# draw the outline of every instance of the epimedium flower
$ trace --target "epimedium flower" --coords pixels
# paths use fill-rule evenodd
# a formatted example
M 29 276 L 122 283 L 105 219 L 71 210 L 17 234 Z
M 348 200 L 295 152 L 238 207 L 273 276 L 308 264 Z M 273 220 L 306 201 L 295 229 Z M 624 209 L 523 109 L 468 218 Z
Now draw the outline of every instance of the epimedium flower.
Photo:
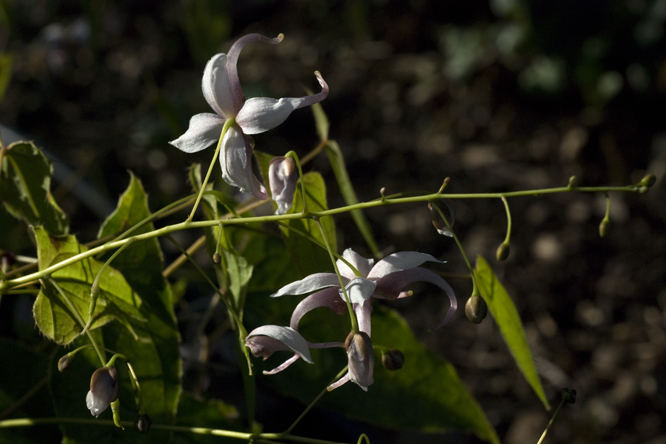
M 225 122 L 229 119 L 234 119 L 234 123 L 226 132 L 223 139 L 219 157 L 223 178 L 228 184 L 238 187 L 243 191 L 251 192 L 259 199 L 267 199 L 266 189 L 259 181 L 252 171 L 252 163 L 253 141 L 249 135 L 258 134 L 269 130 L 281 124 L 296 109 L 305 107 L 321 101 L 327 97 L 329 91 L 328 86 L 320 74 L 314 73 L 322 89 L 320 93 L 298 98 L 286 98 L 276 99 L 264 97 L 245 99 L 241 88 L 237 70 L 237 62 L 241 51 L 247 44 L 257 41 L 273 44 L 278 44 L 284 39 L 282 34 L 273 39 L 257 34 L 250 34 L 240 38 L 234 43 L 227 54 L 221 53 L 214 56 L 209 60 L 205 68 L 202 80 L 202 89 L 204 97 L 215 113 L 203 113 L 194 115 L 190 121 L 188 130 L 180 137 L 170 143 L 185 152 L 192 153 L 200 151 L 219 141 Z
M 438 329 L 451 319 L 457 308 L 457 302 L 453 290 L 447 282 L 434 272 L 418 267 L 428 261 L 443 263 L 430 255 L 417 252 L 401 252 L 392 254 L 374 264 L 374 259 L 366 259 L 350 249 L 346 249 L 342 256 L 357 271 L 359 276 L 343 260 L 338 260 L 336 264 L 358 321 L 359 332 L 350 334 L 346 342 L 305 343 L 310 348 L 346 347 L 349 367 L 348 373 L 329 387 L 330 391 L 340 386 L 348 381 L 352 381 L 365 390 L 372 382 L 372 372 L 374 365 L 371 340 L 371 326 L 372 298 L 393 299 L 411 296 L 412 291 L 401 291 L 410 284 L 419 281 L 429 282 L 444 290 L 449 297 L 451 305 L 445 318 L 434 327 Z M 279 297 L 285 295 L 298 295 L 314 292 L 300 302 L 293 311 L 290 323 L 290 330 L 297 333 L 300 320 L 307 312 L 319 307 L 326 307 L 338 314 L 343 314 L 348 311 L 338 276 L 334 273 L 316 273 L 283 287 L 271 297 Z M 269 373 L 273 374 L 283 370 L 301 357 L 296 353 L 293 357 Z M 274 344 L 273 347 L 287 347 L 296 351 L 282 340 L 282 344 Z
M 118 379 L 118 373 L 116 367 L 103 367 L 96 370 L 91 377 L 90 390 L 86 397 L 86 404 L 92 415 L 98 417 L 102 412 L 108 408 L 110 404 L 118 398 L 120 386 Z
M 266 325 L 257 328 L 250 332 L 245 339 L 245 343 L 255 357 L 261 357 L 265 360 L 271 356 L 275 351 L 290 351 L 294 352 L 294 356 L 278 367 L 270 371 L 264 371 L 264 374 L 274 374 L 281 371 L 299 358 L 303 358 L 307 363 L 313 364 L 309 350 L 307 341 L 296 331 L 292 328 L 273 325 Z

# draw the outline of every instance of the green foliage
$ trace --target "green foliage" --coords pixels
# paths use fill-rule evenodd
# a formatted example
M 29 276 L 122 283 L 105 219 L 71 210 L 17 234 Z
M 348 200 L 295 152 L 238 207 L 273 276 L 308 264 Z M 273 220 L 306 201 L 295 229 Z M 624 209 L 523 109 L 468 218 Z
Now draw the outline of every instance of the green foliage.
M 29 225 L 42 225 L 51 235 L 63 235 L 68 233 L 68 219 L 53 198 L 50 192 L 50 185 L 52 170 L 52 164 L 32 142 L 16 142 L 0 152 L 0 198 L 8 212 L 17 218 L 25 220 Z
M 42 333 L 50 339 L 61 345 L 69 344 L 79 335 L 83 328 L 80 321 L 87 322 L 91 300 L 90 293 L 92 284 L 103 264 L 93 258 L 87 258 L 55 272 L 51 276 L 66 294 L 66 299 L 48 280 L 44 281 L 33 307 L 33 311 L 36 323 Z M 102 273 L 100 280 L 100 294 L 93 316 L 91 328 L 97 328 L 115 319 L 120 320 L 131 329 L 129 321 L 132 318 L 140 323 L 146 321 L 140 311 L 142 304 L 124 278 L 117 270 L 107 267 Z M 52 237 L 41 227 L 34 227 L 33 231 L 38 250 L 39 266 L 41 270 L 88 250 L 85 246 L 79 244 L 74 236 Z
M 327 251 L 301 235 L 283 227 L 282 230 L 285 236 L 285 241 L 293 263 L 302 275 L 306 275 L 332 269 L 331 261 Z M 312 172 L 306 174 L 298 182 L 292 206 L 287 214 L 299 213 L 303 211 L 303 202 L 301 180 L 305 186 L 305 203 L 308 211 L 322 211 L 328 209 L 325 182 L 319 173 Z M 311 219 L 300 219 L 296 220 L 285 220 L 284 225 L 309 235 L 323 246 L 325 242 L 317 222 Z M 333 250 L 337 251 L 336 235 L 334 221 L 331 217 L 324 217 L 320 221 L 329 244 Z
M 513 357 L 524 376 L 546 408 L 550 409 L 529 347 L 523 326 L 513 301 L 488 264 L 486 260 L 479 256 L 476 263 L 475 274 L 481 295 L 487 303 L 490 312 L 497 323 L 501 333 Z

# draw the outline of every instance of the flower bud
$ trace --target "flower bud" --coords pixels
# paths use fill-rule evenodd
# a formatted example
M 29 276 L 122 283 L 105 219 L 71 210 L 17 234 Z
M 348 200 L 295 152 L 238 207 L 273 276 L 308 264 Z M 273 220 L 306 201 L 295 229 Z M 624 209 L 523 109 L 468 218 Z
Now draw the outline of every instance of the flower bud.
M 110 404 L 118 398 L 120 386 L 118 379 L 118 373 L 115 367 L 103 367 L 96 370 L 91 377 L 90 390 L 87 395 L 86 400 L 87 407 L 93 416 L 98 417 L 102 412 L 108 408 Z
M 348 368 L 349 380 L 357 384 L 365 391 L 367 391 L 367 387 L 373 384 L 374 354 L 370 337 L 364 332 L 357 332 L 359 333 L 350 332 L 345 342 L 348 358 Z
M 135 428 L 139 433 L 144 434 L 146 433 L 151 429 L 152 421 L 148 414 L 140 414 L 135 418 L 134 425 Z
M 500 244 L 500 245 L 497 249 L 496 253 L 496 257 L 498 261 L 503 261 L 507 259 L 510 253 L 510 246 L 508 243 L 504 242 Z
M 212 258 L 215 264 L 220 264 L 221 262 L 221 257 L 220 253 L 215 252 Z
M 66 371 L 71 365 L 73 361 L 73 356 L 70 356 L 70 354 L 66 354 L 61 357 L 58 362 L 58 369 L 61 373 L 62 372 Z
M 427 204 L 431 214 L 431 220 L 433 225 L 439 234 L 451 237 L 453 236 L 451 231 L 442 218 L 437 208 L 442 208 L 442 204 L 447 207 L 449 214 L 448 222 L 451 228 L 453 226 L 455 219 L 455 205 L 452 200 L 446 199 L 448 200 L 441 200 L 435 204 L 433 200 Z
M 291 157 L 274 157 L 271 161 L 269 167 L 269 180 L 273 200 L 277 203 L 278 207 L 275 214 L 285 214 L 290 208 L 292 204 L 298 178 L 298 172 L 295 160 Z
M 561 392 L 562 392 L 562 397 L 566 403 L 574 404 L 576 401 L 576 397 L 577 391 L 574 389 L 563 388 Z
M 600 237 L 604 237 L 608 234 L 609 230 L 610 223 L 609 219 L 605 218 L 601 221 L 601 222 L 599 226 L 599 231 Z
M 648 174 L 640 181 L 640 185 L 644 187 L 648 187 L 648 188 L 652 186 L 656 183 L 656 176 L 652 174 Z
M 465 313 L 468 319 L 475 324 L 479 324 L 487 315 L 488 310 L 486 302 L 479 296 L 476 295 L 469 298 L 465 305 Z
M 398 370 L 402 368 L 404 364 L 404 354 L 400 350 L 394 349 L 390 349 L 387 351 L 382 353 L 382 364 L 387 370 L 394 371 Z

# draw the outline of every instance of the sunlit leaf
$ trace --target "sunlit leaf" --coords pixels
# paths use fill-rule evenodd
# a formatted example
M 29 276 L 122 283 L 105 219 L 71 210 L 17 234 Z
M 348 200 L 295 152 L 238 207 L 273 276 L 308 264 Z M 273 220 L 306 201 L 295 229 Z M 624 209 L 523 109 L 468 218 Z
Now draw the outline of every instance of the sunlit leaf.
M 89 309 L 91 301 L 90 294 L 92 283 L 104 264 L 92 258 L 87 258 L 55 272 L 51 276 L 63 290 L 69 302 L 46 279 L 38 295 L 33 308 L 36 323 L 42 333 L 57 343 L 64 345 L 69 343 L 83 330 L 79 318 L 87 323 Z M 106 267 L 100 278 L 100 293 L 93 316 L 92 328 L 97 328 L 117 318 L 123 318 L 125 323 L 130 316 L 141 323 L 146 319 L 141 313 L 141 301 L 128 284 L 121 273 L 111 267 Z M 33 231 L 37 246 L 38 260 L 40 270 L 86 251 L 86 247 L 79 244 L 74 236 L 51 237 L 43 227 L 34 227 Z
M 32 142 L 17 142 L 10 145 L 1 157 L 0 174 L 0 198 L 8 212 L 34 226 L 41 225 L 52 235 L 63 235 L 68 233 L 68 218 L 54 200 L 50 192 L 50 185 L 52 170 L 52 164 Z
M 513 301 L 484 258 L 478 255 L 475 274 L 481 295 L 486 302 L 489 310 L 499 327 L 501 333 L 513 357 L 524 376 L 546 408 L 551 409 L 544 392 L 527 340 L 523 326 Z

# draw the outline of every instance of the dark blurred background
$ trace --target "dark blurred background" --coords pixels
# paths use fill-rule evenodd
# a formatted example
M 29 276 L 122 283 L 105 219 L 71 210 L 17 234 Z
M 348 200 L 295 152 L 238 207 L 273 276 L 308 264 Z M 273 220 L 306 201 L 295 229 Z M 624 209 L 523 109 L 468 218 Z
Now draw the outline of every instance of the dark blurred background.
M 0 72 L 12 74 L 0 79 L 0 122 L 4 140 L 17 136 L 35 140 L 56 163 L 55 197 L 72 219 L 72 231 L 83 241 L 91 240 L 129 181 L 128 169 L 141 177 L 154 210 L 190 193 L 185 165 L 210 162 L 210 151 L 188 156 L 166 143 L 184 132 L 193 113 L 210 112 L 201 92 L 201 77 L 206 61 L 245 33 L 286 34 L 280 46 L 253 44 L 244 49 L 238 65 L 245 96 L 301 97 L 304 88 L 318 89 L 313 72 L 319 69 L 332 91 L 322 104 L 331 122 L 330 137 L 340 144 L 360 200 L 375 199 L 383 186 L 387 193 L 437 190 L 445 177 L 450 177 L 449 192 L 495 192 L 566 185 L 573 174 L 581 186 L 636 184 L 647 172 L 657 175 L 657 183 L 646 195 L 611 193 L 610 234 L 601 240 L 597 227 L 605 212 L 604 195 L 570 194 L 510 199 L 514 227 L 509 260 L 499 263 L 493 257 L 505 235 L 506 217 L 500 200 L 458 200 L 456 228 L 469 257 L 486 256 L 518 306 L 549 397 L 556 403 L 560 387 L 576 388 L 578 403 L 563 409 L 546 443 L 666 443 L 666 207 L 664 201 L 666 162 L 666 0 L 524 1 L 307 1 L 247 0 L 118 1 L 2 0 L 0 15 Z M 452 362 L 506 444 L 536 442 L 550 418 L 516 367 L 491 319 L 476 326 L 460 314 L 442 331 L 427 333 L 444 312 L 442 296 L 421 294 L 411 301 L 395 303 L 427 346 Z M 451 240 L 435 234 L 426 205 L 377 208 L 367 212 L 382 251 L 419 250 L 447 260 L 451 274 L 465 274 L 464 262 Z M 293 149 L 302 157 L 318 144 L 311 112 L 298 110 L 279 128 L 255 137 L 257 149 L 277 156 Z M 28 297 L 2 301 L 2 333 L 37 339 L 32 319 L 20 316 L 31 303 Z M 23 254 L 34 254 L 25 228 L 1 211 L 1 248 Z M 351 247 L 370 257 L 349 216 L 339 216 L 339 249 Z M 305 170 L 319 170 L 328 181 L 329 206 L 343 205 L 327 157 L 321 154 Z M 471 437 L 395 435 L 376 430 L 382 442 L 473 441 Z M 311 423 L 336 429 L 341 418 L 316 410 Z M 462 306 L 471 292 L 469 279 L 451 279 Z M 201 234 L 187 231 L 178 238 L 186 244 Z M 262 411 L 258 420 L 271 425 L 270 411 Z

